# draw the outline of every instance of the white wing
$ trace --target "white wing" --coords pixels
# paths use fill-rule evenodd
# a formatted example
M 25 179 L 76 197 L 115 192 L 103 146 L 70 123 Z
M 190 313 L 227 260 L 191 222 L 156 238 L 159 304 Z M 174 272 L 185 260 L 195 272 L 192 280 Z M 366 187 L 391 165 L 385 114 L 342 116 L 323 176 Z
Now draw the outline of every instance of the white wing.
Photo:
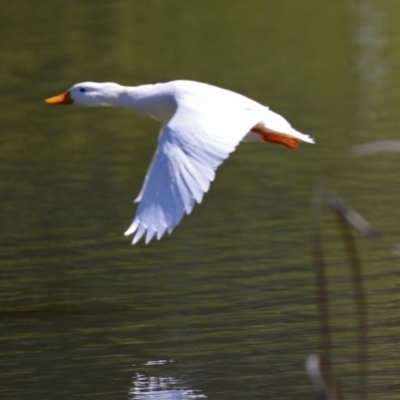
M 180 105 L 159 139 L 159 143 L 150 168 L 145 179 L 144 185 L 137 200 L 140 201 L 134 220 L 125 235 L 136 233 L 132 243 L 137 243 L 145 233 L 146 244 L 156 235 L 159 240 L 167 230 L 169 234 L 181 220 L 185 212 L 189 215 L 192 210 L 195 202 L 200 203 L 205 192 L 209 190 L 210 182 L 214 180 L 216 169 L 229 155 L 248 132 L 253 127 L 262 120 L 263 106 L 258 109 L 246 109 L 243 105 L 223 107 L 212 102 L 206 105 L 193 101 Z

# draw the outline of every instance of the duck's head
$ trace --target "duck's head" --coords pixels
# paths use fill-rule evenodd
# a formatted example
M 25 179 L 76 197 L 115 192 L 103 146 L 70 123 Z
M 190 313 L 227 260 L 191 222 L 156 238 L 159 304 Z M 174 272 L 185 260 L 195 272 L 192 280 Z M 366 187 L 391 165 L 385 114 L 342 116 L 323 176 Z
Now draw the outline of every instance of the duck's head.
M 109 83 L 83 82 L 74 85 L 66 92 L 56 96 L 46 99 L 45 102 L 50 105 L 60 105 L 73 104 L 81 106 L 91 106 L 95 107 L 102 106 L 109 106 L 114 105 L 118 97 L 121 93 L 122 87 L 115 83 Z

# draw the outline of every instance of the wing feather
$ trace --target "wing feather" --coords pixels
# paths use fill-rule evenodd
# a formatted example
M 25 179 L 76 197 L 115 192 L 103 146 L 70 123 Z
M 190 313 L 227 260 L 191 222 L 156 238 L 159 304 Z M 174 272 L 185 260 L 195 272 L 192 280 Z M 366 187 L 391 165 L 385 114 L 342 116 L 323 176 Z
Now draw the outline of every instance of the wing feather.
M 184 106 L 180 106 L 161 134 L 158 146 L 147 174 L 141 191 L 136 201 L 140 201 L 134 220 L 125 235 L 135 234 L 132 243 L 136 243 L 145 235 L 146 244 L 155 237 L 159 240 L 165 232 L 171 233 L 181 220 L 184 214 L 190 214 L 196 202 L 200 203 L 215 177 L 215 171 L 236 147 L 250 129 L 262 120 L 262 108 L 256 110 L 231 107 L 226 107 L 226 111 L 220 111 L 216 117 L 216 110 L 203 104 L 190 104 L 186 101 Z

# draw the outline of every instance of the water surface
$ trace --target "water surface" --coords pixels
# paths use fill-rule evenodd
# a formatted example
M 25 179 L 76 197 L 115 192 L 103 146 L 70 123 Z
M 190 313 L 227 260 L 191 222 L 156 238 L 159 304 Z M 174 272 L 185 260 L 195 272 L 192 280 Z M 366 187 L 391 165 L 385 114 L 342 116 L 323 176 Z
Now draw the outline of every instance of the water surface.
M 113 399 L 199 398 L 226 399 L 308 399 L 314 396 L 303 367 L 307 356 L 319 350 L 311 246 L 310 200 L 316 185 L 323 181 L 355 207 L 383 234 L 374 240 L 357 237 L 366 280 L 369 320 L 371 372 L 369 391 L 372 398 L 399 398 L 397 343 L 399 332 L 399 264 L 392 246 L 399 243 L 398 177 L 400 154 L 387 154 L 351 159 L 347 156 L 352 146 L 373 140 L 398 138 L 400 4 L 394 0 L 302 1 L 159 1 L 62 1 L 53 2 L 17 0 L 4 6 L 0 19 L 2 45 L 0 114 L 2 121 L 0 156 L 1 249 L 0 262 L 0 397 L 6 399 L 65 399 L 76 398 Z M 157 141 L 158 124 L 123 110 L 44 106 L 43 100 L 81 81 L 116 81 L 129 86 L 175 79 L 199 80 L 238 91 L 265 104 L 289 119 L 296 128 L 316 138 L 316 146 L 304 144 L 294 152 L 279 146 L 243 144 L 219 170 L 211 191 L 189 217 L 185 218 L 173 234 L 147 246 L 141 243 L 133 247 L 124 235 L 136 209 L 131 200 L 137 195 Z M 330 278 L 336 371 L 349 398 L 355 393 L 356 379 L 353 294 L 347 264 L 336 223 L 326 207 L 323 211 L 323 238 Z

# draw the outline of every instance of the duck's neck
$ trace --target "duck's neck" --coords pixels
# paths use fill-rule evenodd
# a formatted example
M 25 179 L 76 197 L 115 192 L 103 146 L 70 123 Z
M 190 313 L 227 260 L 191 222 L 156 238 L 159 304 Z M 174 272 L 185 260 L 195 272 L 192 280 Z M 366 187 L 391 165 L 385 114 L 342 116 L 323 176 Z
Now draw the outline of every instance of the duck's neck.
M 114 105 L 124 108 L 136 111 L 138 113 L 148 117 L 165 123 L 169 121 L 176 109 L 176 104 L 174 96 L 166 90 L 164 84 L 157 84 L 153 85 L 145 85 L 134 87 L 124 87 L 120 94 L 116 100 Z

